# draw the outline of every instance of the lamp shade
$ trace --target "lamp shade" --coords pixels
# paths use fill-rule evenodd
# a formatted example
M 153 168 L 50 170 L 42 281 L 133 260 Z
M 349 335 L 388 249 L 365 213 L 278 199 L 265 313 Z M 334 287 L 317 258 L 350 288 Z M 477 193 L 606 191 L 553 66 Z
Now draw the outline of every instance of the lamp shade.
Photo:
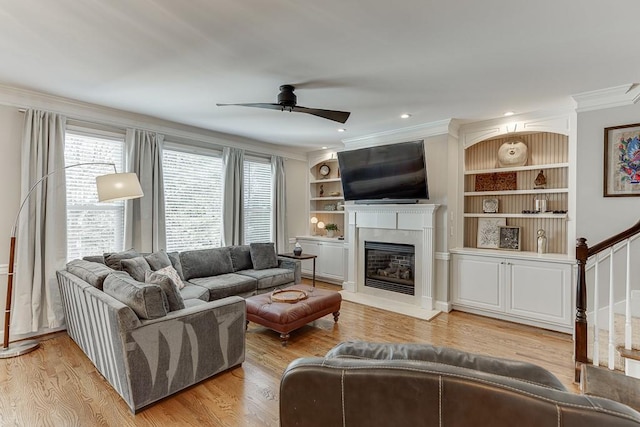
M 324 229 L 325 227 L 325 226 L 324 222 L 321 221 L 317 223 L 317 227 L 320 229 Z
M 144 195 L 136 173 L 114 173 L 95 177 L 99 202 L 106 202 L 139 198 Z
M 314 216 L 315 217 L 311 217 L 310 222 L 313 224 L 317 224 L 318 222 L 318 218 Z

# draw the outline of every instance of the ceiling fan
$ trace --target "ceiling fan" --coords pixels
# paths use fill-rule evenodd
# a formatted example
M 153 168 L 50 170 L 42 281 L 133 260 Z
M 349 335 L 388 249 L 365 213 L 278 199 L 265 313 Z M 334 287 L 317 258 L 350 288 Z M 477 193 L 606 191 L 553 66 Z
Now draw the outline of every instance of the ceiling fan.
M 340 111 L 319 109 L 297 106 L 297 97 L 294 93 L 295 87 L 291 85 L 282 85 L 277 98 L 278 102 L 276 103 L 252 103 L 230 104 L 215 104 L 218 106 L 240 106 L 262 108 L 285 111 L 306 113 L 327 119 L 342 123 L 345 123 L 350 116 L 350 112 L 346 112 Z

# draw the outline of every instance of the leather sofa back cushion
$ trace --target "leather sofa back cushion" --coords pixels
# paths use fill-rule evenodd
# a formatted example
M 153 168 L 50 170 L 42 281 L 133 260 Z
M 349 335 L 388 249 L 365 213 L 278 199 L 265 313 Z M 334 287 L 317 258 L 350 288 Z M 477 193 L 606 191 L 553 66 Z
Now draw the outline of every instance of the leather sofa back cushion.
M 136 281 L 124 272 L 113 272 L 108 275 L 104 281 L 103 291 L 107 294 L 131 308 L 140 319 L 153 319 L 166 316 L 169 307 L 166 295 L 159 285 L 151 284 L 147 284 Z
M 189 280 L 193 278 L 210 277 L 233 272 L 233 267 L 230 252 L 228 246 L 219 248 L 187 251 L 180 253 L 180 258 L 184 279 Z
M 144 257 L 134 257 L 136 258 L 125 259 L 121 260 L 122 271 L 126 272 L 134 279 L 140 282 L 145 282 L 145 276 L 146 272 L 151 270 L 150 266 Z
M 103 254 L 105 265 L 106 265 L 114 270 L 122 271 L 121 262 L 122 259 L 128 259 L 138 257 L 141 255 L 133 249 L 129 249 L 121 252 L 111 253 L 105 253 Z
M 249 245 L 238 245 L 229 247 L 233 266 L 233 271 L 235 272 L 245 270 L 253 269 L 253 267 Z
M 102 290 L 105 278 L 114 271 L 103 264 L 84 260 L 78 260 L 74 260 L 67 263 L 66 268 L 68 272 L 80 278 L 98 289 Z
M 278 261 L 274 243 L 250 243 L 250 253 L 253 266 L 254 269 L 259 270 L 278 267 Z

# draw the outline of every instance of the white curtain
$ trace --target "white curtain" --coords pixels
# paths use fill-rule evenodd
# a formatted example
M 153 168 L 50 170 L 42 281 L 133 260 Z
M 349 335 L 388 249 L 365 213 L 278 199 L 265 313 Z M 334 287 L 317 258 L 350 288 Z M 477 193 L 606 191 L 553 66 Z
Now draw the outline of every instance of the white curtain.
M 126 201 L 125 249 L 134 248 L 141 252 L 152 252 L 166 248 L 165 213 L 162 161 L 162 151 L 164 140 L 164 135 L 137 129 L 127 129 L 126 136 L 127 158 L 127 171 L 137 173 L 144 195 L 140 198 Z
M 21 175 L 21 200 L 26 197 L 30 189 L 34 187 L 31 197 L 26 202 L 18 220 L 16 258 L 17 265 L 15 275 L 11 327 L 12 335 L 37 333 L 64 326 L 64 318 L 55 270 L 64 268 L 66 261 L 66 192 L 64 166 L 64 148 L 66 117 L 48 112 L 33 110 L 26 110 L 22 146 Z M 57 171 L 39 184 L 40 178 Z
M 288 252 L 288 241 L 286 223 L 286 193 L 285 176 L 284 159 L 279 156 L 271 156 L 272 185 L 273 191 L 272 204 L 272 233 L 273 234 L 277 252 L 281 253 Z
M 238 245 L 243 243 L 243 181 L 244 159 L 244 150 L 228 147 L 223 148 L 223 202 L 222 207 L 223 211 L 222 226 L 222 246 Z

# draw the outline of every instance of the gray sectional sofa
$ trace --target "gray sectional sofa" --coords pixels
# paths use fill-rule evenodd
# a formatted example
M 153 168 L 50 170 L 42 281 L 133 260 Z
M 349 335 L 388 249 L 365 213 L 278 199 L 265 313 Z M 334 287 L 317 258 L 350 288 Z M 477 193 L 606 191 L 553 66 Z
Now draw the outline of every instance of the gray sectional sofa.
M 265 292 L 300 281 L 300 265 L 298 260 L 278 259 L 272 245 L 257 244 L 250 246 L 238 246 L 173 253 L 161 251 L 150 254 L 140 254 L 132 250 L 71 261 L 65 269 L 57 272 L 68 333 L 127 404 L 134 413 L 150 404 L 223 371 L 239 365 L 244 361 L 246 312 L 244 297 Z

